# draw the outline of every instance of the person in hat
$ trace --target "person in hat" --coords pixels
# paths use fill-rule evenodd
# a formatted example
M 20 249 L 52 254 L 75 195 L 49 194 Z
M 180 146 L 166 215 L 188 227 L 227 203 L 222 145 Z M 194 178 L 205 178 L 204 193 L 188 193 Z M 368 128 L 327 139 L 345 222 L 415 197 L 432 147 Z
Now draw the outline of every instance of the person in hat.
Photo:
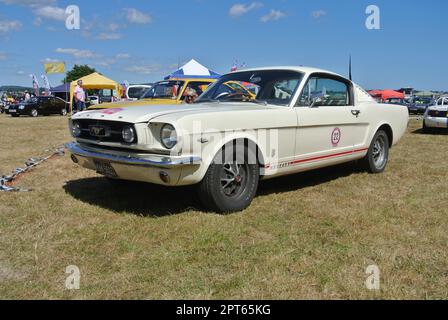
M 77 113 L 78 112 L 82 111 L 86 108 L 85 103 L 86 95 L 84 90 L 82 80 L 78 80 L 77 82 L 77 86 L 75 87 L 74 94 L 74 99 Z
M 27 91 L 25 91 L 24 100 L 25 102 L 31 99 L 30 93 Z
M 190 87 L 187 87 L 184 94 L 185 96 L 185 100 L 183 101 L 187 104 L 191 104 L 195 102 L 194 101 L 198 98 L 198 94 L 197 94 L 196 90 Z

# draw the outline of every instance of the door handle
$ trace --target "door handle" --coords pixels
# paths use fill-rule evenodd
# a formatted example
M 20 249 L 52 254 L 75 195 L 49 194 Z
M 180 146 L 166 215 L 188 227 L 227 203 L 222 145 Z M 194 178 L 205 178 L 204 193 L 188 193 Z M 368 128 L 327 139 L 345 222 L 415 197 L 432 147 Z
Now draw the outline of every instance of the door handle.
M 361 111 L 359 110 L 351 110 L 352 115 L 356 116 L 358 118 L 361 113 Z

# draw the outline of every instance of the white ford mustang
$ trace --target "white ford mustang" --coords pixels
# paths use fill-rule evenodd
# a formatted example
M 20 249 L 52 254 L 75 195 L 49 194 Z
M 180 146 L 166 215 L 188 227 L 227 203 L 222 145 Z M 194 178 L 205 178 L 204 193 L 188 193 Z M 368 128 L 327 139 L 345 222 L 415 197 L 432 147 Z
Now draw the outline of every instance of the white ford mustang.
M 407 127 L 409 116 L 406 106 L 378 104 L 362 89 L 351 81 L 331 72 L 305 67 L 272 67 L 245 70 L 224 75 L 204 92 L 194 104 L 141 106 L 80 112 L 69 119 L 70 130 L 77 142 L 67 144 L 73 161 L 86 168 L 91 169 L 113 180 L 134 180 L 170 186 L 197 185 L 200 199 L 206 208 L 219 212 L 230 212 L 243 210 L 250 204 L 255 194 L 260 179 L 266 179 L 347 162 L 359 159 L 370 173 L 383 172 L 388 162 L 390 148 L 400 140 Z

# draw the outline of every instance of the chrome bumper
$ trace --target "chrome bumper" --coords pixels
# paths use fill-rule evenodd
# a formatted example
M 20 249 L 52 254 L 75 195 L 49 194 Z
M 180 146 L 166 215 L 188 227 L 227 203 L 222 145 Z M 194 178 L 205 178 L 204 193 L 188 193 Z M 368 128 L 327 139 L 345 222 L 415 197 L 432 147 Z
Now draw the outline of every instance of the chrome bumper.
M 72 142 L 65 145 L 68 150 L 72 155 L 106 161 L 113 163 L 118 163 L 132 165 L 152 167 L 169 168 L 190 165 L 199 165 L 201 162 L 201 158 L 194 156 L 178 156 L 148 155 L 120 155 L 109 153 L 105 150 L 94 150 L 91 148 L 83 146 L 76 142 Z

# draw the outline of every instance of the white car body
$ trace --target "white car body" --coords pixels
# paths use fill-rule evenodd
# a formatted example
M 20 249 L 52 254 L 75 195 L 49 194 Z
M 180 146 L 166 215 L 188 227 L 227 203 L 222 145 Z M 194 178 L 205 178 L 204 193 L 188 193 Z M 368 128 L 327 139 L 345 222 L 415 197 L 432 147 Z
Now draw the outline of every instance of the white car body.
M 121 143 L 78 138 L 76 142 L 66 145 L 72 154 L 73 161 L 86 168 L 98 171 L 98 161 L 112 165 L 118 179 L 141 181 L 157 184 L 173 186 L 190 185 L 201 182 L 218 152 L 232 141 L 245 140 L 256 145 L 259 155 L 260 179 L 266 179 L 338 164 L 364 158 L 368 152 L 373 139 L 378 130 L 383 129 L 388 134 L 390 147 L 396 144 L 405 133 L 409 120 L 408 109 L 404 106 L 379 104 L 365 91 L 351 81 L 344 79 L 351 88 L 351 105 L 347 106 L 304 107 L 296 105 L 303 89 L 309 78 L 319 76 L 343 78 L 333 73 L 314 68 L 298 67 L 274 67 L 254 69 L 243 71 L 260 72 L 267 70 L 292 71 L 302 73 L 303 77 L 288 106 L 242 102 L 201 103 L 190 105 L 159 105 L 111 110 L 89 111 L 78 113 L 71 118 L 71 126 L 78 121 L 86 121 L 90 123 L 124 122 L 134 125 L 138 139 L 136 143 L 125 145 Z M 161 143 L 160 132 L 164 124 L 171 124 L 176 130 L 178 143 L 171 151 Z M 106 175 L 108 170 L 99 170 Z
M 428 107 L 424 115 L 424 125 L 423 127 L 425 131 L 429 128 L 448 128 L 448 114 L 447 116 L 448 108 L 448 97 L 442 97 L 437 100 L 436 105 Z

